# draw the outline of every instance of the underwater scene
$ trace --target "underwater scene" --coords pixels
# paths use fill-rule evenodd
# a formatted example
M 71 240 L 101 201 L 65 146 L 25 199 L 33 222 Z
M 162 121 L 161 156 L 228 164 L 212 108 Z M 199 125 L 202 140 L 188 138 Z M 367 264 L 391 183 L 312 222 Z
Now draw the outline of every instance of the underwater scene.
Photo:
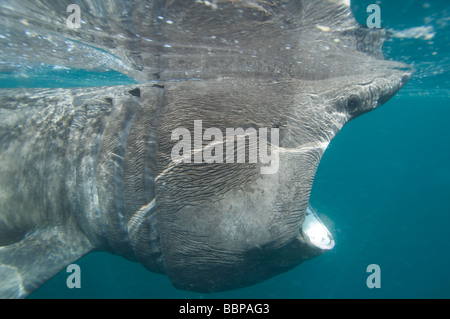
M 450 2 L 446 0 L 419 1 L 355 0 L 208 0 L 20 1 L 0 0 L 0 265 L 0 298 L 57 299 L 61 298 L 188 299 L 383 299 L 450 298 L 450 20 Z M 232 157 L 228 157 L 228 129 L 243 128 L 248 137 L 242 154 L 232 141 Z M 250 129 L 259 135 L 252 143 Z M 261 144 L 271 148 L 262 153 Z

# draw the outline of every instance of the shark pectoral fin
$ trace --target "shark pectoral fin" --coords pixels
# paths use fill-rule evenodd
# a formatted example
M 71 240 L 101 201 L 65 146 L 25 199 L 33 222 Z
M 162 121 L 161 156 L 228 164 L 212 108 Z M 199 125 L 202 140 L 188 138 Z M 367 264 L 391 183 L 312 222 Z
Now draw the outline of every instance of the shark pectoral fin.
M 24 237 L 21 241 L 5 246 L 0 246 L 0 298 L 24 298 L 69 264 L 73 262 L 92 250 L 93 246 L 84 234 L 74 227 L 64 226 L 57 226 L 50 228 L 36 231 Z

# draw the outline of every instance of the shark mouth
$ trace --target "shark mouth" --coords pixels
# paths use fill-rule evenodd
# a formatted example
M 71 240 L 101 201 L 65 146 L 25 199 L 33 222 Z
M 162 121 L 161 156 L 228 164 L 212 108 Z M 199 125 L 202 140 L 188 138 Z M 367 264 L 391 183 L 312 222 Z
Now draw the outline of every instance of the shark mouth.
M 308 240 L 311 245 L 323 250 L 330 250 L 335 246 L 335 242 L 331 234 L 322 222 L 312 207 L 309 204 L 306 211 L 305 219 L 302 225 L 302 230 L 304 237 Z

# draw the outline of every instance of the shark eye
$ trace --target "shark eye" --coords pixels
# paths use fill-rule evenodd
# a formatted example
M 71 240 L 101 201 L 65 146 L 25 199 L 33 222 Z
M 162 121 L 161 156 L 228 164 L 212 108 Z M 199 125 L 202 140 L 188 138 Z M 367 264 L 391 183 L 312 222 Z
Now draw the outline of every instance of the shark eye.
M 351 113 L 358 109 L 361 103 L 361 102 L 359 97 L 355 95 L 351 95 L 347 101 L 347 110 Z

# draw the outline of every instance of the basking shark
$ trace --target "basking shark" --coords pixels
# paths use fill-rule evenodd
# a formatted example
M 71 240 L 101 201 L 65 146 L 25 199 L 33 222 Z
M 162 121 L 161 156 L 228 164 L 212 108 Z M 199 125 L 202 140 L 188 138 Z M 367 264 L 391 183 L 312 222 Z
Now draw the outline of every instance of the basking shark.
M 317 166 L 328 144 L 346 123 L 384 104 L 408 81 L 412 70 L 404 64 L 383 59 L 382 46 L 387 32 L 358 25 L 351 14 L 348 0 L 249 0 L 59 1 L 13 1 L 1 0 L 1 71 L 43 64 L 90 70 L 113 69 L 135 80 L 137 84 L 106 87 L 44 89 L 0 89 L 0 298 L 24 298 L 62 269 L 91 251 L 107 251 L 141 263 L 151 271 L 166 274 L 176 288 L 193 291 L 214 292 L 253 285 L 290 269 L 332 248 L 335 242 L 308 202 Z M 277 169 L 270 174 L 261 174 L 262 162 L 173 161 L 173 148 L 181 139 L 173 139 L 173 133 L 178 127 L 194 133 L 196 120 L 202 122 L 202 133 L 213 127 L 215 140 L 203 138 L 199 147 L 182 151 L 186 159 L 214 143 L 214 156 L 226 144 L 217 134 L 231 128 L 272 130 L 278 134 L 277 143 L 268 138 L 269 154 L 277 154 Z M 72 2 L 78 5 L 81 16 L 80 28 L 69 28 L 67 8 Z M 244 148 L 247 152 L 254 143 L 246 134 Z

